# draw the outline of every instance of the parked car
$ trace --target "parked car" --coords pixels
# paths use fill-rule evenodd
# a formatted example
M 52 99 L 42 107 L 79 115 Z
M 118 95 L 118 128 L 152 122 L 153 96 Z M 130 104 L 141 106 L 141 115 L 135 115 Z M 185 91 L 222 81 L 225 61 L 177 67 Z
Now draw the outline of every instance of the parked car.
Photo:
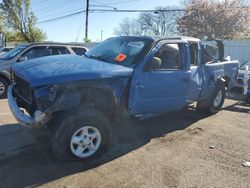
M 234 84 L 234 87 L 239 88 L 246 97 L 246 100 L 249 101 L 250 101 L 250 61 L 246 62 L 241 64 L 238 72 L 238 76 L 236 82 L 236 84 Z M 244 92 L 244 88 L 247 84 L 247 90 L 245 94 Z M 245 77 L 246 74 L 246 79 Z
M 0 56 L 1 56 L 13 49 L 14 48 L 8 47 L 4 47 L 0 49 Z
M 224 103 L 226 88 L 230 88 L 235 81 L 238 69 L 238 61 L 227 61 L 223 59 L 223 46 L 220 41 L 218 59 L 206 52 L 206 48 L 198 39 L 185 37 L 175 38 L 158 38 L 125 36 L 108 39 L 90 50 L 83 56 L 68 55 L 35 59 L 27 62 L 13 65 L 14 81 L 8 91 L 8 98 L 10 109 L 17 120 L 24 126 L 43 129 L 48 128 L 53 132 L 52 146 L 55 156 L 61 160 L 68 160 L 73 158 L 84 159 L 93 157 L 105 151 L 112 141 L 112 126 L 120 126 L 115 121 L 124 115 L 142 119 L 173 111 L 179 111 L 188 104 L 196 102 L 198 110 L 213 114 L 218 112 Z M 210 58 L 208 62 L 203 61 L 203 54 Z M 26 109 L 25 113 L 20 109 Z
M 45 43 L 38 43 L 22 44 L 17 46 L 17 47 L 0 57 L 0 99 L 6 97 L 7 89 L 7 88 L 10 83 L 10 68 L 12 64 L 36 58 L 46 56 L 57 55 L 68 54 L 72 54 L 83 55 L 87 50 L 88 49 L 81 45 L 72 44 L 58 43 L 47 43 L 43 42 Z

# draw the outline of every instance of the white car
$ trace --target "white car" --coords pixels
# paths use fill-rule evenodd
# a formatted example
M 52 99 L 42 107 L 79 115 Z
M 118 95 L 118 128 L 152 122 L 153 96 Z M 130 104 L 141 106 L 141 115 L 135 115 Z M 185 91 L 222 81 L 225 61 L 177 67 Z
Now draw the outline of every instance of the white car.
M 243 94 L 245 95 L 247 100 L 250 100 L 250 61 L 246 62 L 242 64 L 241 64 L 239 69 L 237 78 L 236 83 L 234 86 L 234 87 L 239 88 L 243 90 Z

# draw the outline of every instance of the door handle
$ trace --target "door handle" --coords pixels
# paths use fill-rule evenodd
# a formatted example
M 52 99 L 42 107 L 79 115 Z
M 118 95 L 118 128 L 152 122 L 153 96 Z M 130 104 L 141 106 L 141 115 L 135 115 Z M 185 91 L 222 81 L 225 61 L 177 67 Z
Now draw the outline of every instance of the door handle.
M 182 81 L 185 82 L 189 82 L 190 80 L 190 78 L 189 77 L 186 77 L 182 78 Z
M 135 86 L 135 88 L 144 88 L 144 85 L 142 84 L 137 83 Z

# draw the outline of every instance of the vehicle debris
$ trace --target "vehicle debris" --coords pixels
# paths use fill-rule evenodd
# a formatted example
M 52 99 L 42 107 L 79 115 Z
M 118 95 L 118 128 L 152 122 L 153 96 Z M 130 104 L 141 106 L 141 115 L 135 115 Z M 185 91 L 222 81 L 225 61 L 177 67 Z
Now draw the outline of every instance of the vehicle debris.
M 245 167 L 250 167 L 250 161 L 247 161 L 241 164 Z

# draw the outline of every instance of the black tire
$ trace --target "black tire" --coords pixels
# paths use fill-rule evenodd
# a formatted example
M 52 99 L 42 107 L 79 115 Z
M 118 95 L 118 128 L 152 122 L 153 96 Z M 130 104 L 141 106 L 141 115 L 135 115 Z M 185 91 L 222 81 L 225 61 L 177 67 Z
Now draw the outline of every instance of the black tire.
M 200 101 L 197 103 L 197 107 L 196 107 L 198 111 L 205 113 L 214 114 L 218 112 L 222 107 L 223 106 L 226 94 L 226 91 L 224 83 L 222 81 L 218 81 L 216 85 L 215 91 L 214 92 L 212 96 L 206 101 Z M 218 95 L 222 95 L 221 96 L 217 102 L 215 102 L 216 98 Z
M 246 97 L 246 102 L 249 103 L 250 103 L 250 95 L 249 93 Z
M 52 140 L 52 149 L 54 154 L 57 159 L 63 161 L 80 160 L 84 160 L 96 157 L 103 153 L 108 147 L 110 143 L 112 136 L 111 125 L 107 117 L 101 112 L 97 110 L 92 108 L 86 107 L 69 114 L 62 116 L 64 120 L 57 121 L 56 127 L 53 132 L 54 132 Z M 101 136 L 101 143 L 97 151 L 93 155 L 86 157 L 81 158 L 74 155 L 71 149 L 71 139 L 75 132 L 81 128 L 86 126 L 90 126 L 96 128 L 100 132 Z
M 1 78 L 0 79 L 0 99 L 6 98 L 7 96 L 8 83 L 5 79 Z

